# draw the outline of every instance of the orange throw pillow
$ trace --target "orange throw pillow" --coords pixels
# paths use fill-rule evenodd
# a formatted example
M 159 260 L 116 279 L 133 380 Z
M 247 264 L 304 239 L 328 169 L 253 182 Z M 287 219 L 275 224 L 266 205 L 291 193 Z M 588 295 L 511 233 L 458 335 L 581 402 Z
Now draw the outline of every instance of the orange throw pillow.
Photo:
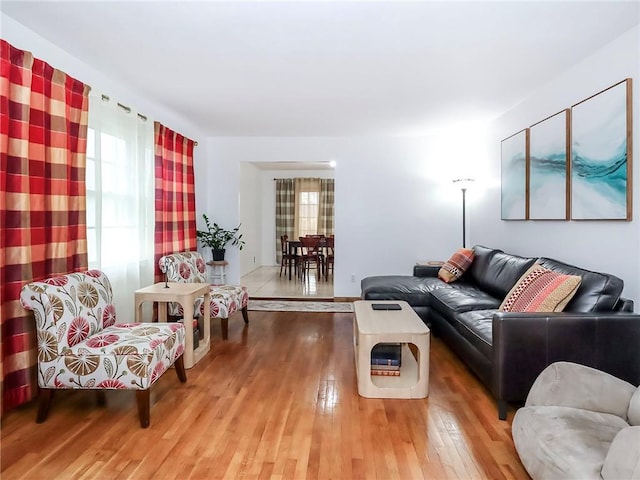
M 471 264 L 474 258 L 474 253 L 472 249 L 462 248 L 454 253 L 449 260 L 446 261 L 440 269 L 437 276 L 443 281 L 447 283 L 451 283 L 457 280 L 461 277 Z
M 561 274 L 547 269 L 536 263 L 523 275 L 506 296 L 499 308 L 499 311 L 512 312 L 561 312 L 572 298 L 580 286 L 582 278 L 578 276 Z

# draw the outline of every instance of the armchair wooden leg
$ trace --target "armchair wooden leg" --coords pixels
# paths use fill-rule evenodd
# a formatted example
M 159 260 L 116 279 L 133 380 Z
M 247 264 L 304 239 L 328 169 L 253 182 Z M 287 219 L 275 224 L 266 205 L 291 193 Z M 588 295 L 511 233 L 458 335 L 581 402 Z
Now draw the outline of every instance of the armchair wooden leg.
M 223 340 L 227 340 L 228 336 L 228 318 L 222 318 L 221 321 L 222 336 Z
M 246 306 L 241 309 L 245 325 L 249 323 L 248 310 L 248 306 L 247 308 Z
M 508 403 L 504 400 L 499 399 L 498 402 L 498 416 L 500 420 L 505 420 L 507 419 L 507 415 Z
M 138 413 L 141 428 L 147 428 L 150 423 L 150 388 L 145 390 L 136 390 L 136 397 L 137 401 Z
M 104 390 L 96 390 L 96 397 L 97 405 L 100 407 L 105 407 L 106 405 L 106 395 Z
M 184 365 L 184 355 L 182 355 L 176 359 L 174 363 L 174 367 L 177 375 L 181 383 L 185 383 L 187 380 L 186 373 Z
M 39 403 L 37 415 L 36 419 L 36 423 L 43 423 L 47 419 L 54 391 L 53 389 L 39 388 Z

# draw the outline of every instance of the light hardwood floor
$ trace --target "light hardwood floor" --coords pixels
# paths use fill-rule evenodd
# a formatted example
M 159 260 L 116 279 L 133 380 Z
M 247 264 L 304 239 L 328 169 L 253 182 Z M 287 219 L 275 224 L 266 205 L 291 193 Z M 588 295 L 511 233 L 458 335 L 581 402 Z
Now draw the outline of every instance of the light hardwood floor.
M 307 277 L 303 280 L 293 277 L 290 281 L 284 271 L 281 277 L 279 274 L 281 267 L 262 266 L 246 275 L 241 278 L 241 284 L 247 286 L 250 297 L 255 299 L 260 298 L 296 299 L 315 300 L 333 300 L 334 295 L 333 288 L 333 278 L 331 274 L 327 281 L 324 278 L 318 279 L 315 271 L 311 271 Z
M 32 403 L 8 413 L 2 421 L 1 444 L 1 479 L 214 479 L 218 478 L 241 479 L 527 479 L 511 440 L 512 410 L 507 421 L 498 421 L 495 401 L 451 352 L 436 337 L 431 341 L 430 397 L 417 400 L 364 399 L 357 394 L 352 334 L 353 314 L 250 312 L 250 325 L 246 328 L 239 313 L 229 320 L 229 341 L 222 342 L 218 321 L 212 326 L 213 348 L 195 367 L 187 371 L 188 381 L 181 385 L 173 371 L 166 372 L 152 388 L 151 426 L 146 430 L 139 427 L 134 393 L 127 391 L 108 391 L 106 407 L 97 407 L 92 392 L 58 392 L 46 423 L 35 424 L 36 406 Z

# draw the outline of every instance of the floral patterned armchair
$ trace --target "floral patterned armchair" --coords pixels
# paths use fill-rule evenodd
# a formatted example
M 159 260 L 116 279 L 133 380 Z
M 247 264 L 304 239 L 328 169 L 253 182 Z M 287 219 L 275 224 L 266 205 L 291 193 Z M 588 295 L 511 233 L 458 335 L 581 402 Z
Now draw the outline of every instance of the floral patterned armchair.
M 138 413 L 141 427 L 146 428 L 150 420 L 150 388 L 173 363 L 180 382 L 187 382 L 182 355 L 185 347 L 185 332 L 183 324 L 133 323 L 117 324 L 111 285 L 106 275 L 98 270 L 91 270 L 84 273 L 72 273 L 25 285 L 21 291 L 20 300 L 24 308 L 33 311 L 36 323 L 38 360 L 37 373 L 39 389 L 39 405 L 36 422 L 41 423 L 47 419 L 53 393 L 57 389 L 125 389 L 136 390 Z
M 228 339 L 228 318 L 240 308 L 245 324 L 249 322 L 247 305 L 249 298 L 247 288 L 243 286 L 227 285 L 210 285 L 210 318 L 221 318 L 222 339 Z M 205 262 L 201 254 L 197 252 L 181 252 L 164 256 L 159 259 L 159 268 L 166 275 L 167 281 L 181 283 L 207 283 Z M 168 307 L 170 316 L 183 316 L 182 305 L 171 302 Z M 199 298 L 194 305 L 194 311 L 199 317 L 204 315 L 203 298 Z

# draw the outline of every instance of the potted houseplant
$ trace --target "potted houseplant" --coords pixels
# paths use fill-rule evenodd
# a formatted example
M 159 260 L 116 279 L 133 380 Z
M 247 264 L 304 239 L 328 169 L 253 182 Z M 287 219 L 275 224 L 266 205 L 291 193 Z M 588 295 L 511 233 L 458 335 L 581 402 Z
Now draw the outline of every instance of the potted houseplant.
M 212 249 L 213 260 L 216 261 L 224 260 L 225 250 L 226 245 L 230 244 L 238 247 L 241 251 L 245 244 L 239 231 L 241 224 L 233 229 L 229 230 L 222 228 L 216 223 L 211 224 L 207 215 L 203 214 L 207 230 L 197 230 L 197 238 L 203 245 Z

